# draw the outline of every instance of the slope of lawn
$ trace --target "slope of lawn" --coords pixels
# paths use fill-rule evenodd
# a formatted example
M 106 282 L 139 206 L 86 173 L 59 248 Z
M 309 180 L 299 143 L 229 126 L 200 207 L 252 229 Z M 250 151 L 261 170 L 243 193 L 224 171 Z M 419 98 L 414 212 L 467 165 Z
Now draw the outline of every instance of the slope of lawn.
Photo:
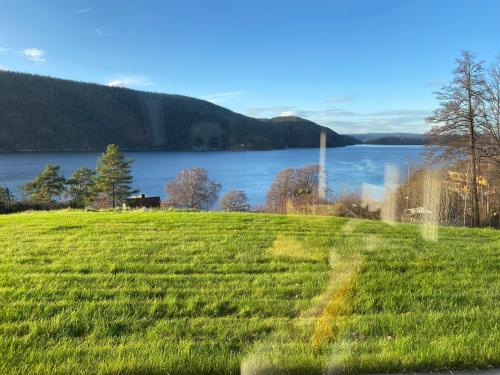
M 500 232 L 486 229 L 440 228 L 438 242 L 423 241 L 418 226 L 400 225 L 326 217 L 280 216 L 253 214 L 149 212 L 102 213 L 62 211 L 0 216 L 0 374 L 90 374 L 275 373 L 363 373 L 491 367 L 500 365 Z

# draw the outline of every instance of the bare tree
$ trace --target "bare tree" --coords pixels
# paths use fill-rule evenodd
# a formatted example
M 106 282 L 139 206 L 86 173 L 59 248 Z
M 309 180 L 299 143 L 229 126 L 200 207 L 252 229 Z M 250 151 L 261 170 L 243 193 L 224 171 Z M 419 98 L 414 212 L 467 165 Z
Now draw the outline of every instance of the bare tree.
M 287 203 L 292 194 L 292 188 L 294 177 L 294 169 L 290 168 L 286 168 L 277 174 L 267 193 L 265 206 L 265 210 L 270 212 L 281 213 L 287 213 Z
M 498 57 L 489 69 L 484 88 L 484 103 L 482 128 L 483 132 L 481 147 L 482 154 L 485 156 L 487 162 L 495 164 L 497 168 L 500 167 L 500 57 Z
M 214 206 L 221 189 L 221 185 L 210 179 L 206 170 L 202 168 L 186 169 L 177 174 L 175 180 L 167 184 L 166 189 L 168 198 L 167 202 L 172 205 L 179 208 L 185 208 L 202 210 L 209 209 Z
M 487 176 L 488 182 L 488 186 L 496 187 L 496 189 L 488 189 L 486 204 L 486 211 L 489 216 L 493 212 L 493 216 L 489 217 L 490 225 L 494 225 L 494 220 L 498 220 L 498 210 L 500 207 L 500 55 L 493 63 L 489 69 L 485 86 L 484 114 L 483 131 L 484 135 L 481 144 L 481 151 L 486 167 L 482 169 L 481 174 Z
M 221 208 L 226 211 L 235 211 L 244 212 L 249 211 L 250 206 L 249 205 L 247 196 L 244 191 L 238 190 L 233 190 L 224 194 L 221 200 Z
M 428 123 L 438 124 L 431 130 L 430 135 L 439 140 L 445 138 L 445 142 L 440 144 L 440 150 L 443 157 L 467 157 L 470 162 L 470 191 L 472 215 L 472 225 L 477 227 L 480 223 L 480 214 L 477 184 L 478 170 L 478 137 L 483 121 L 483 92 L 485 83 L 482 62 L 476 62 L 473 54 L 468 51 L 462 51 L 462 57 L 456 60 L 456 67 L 454 71 L 454 78 L 450 84 L 444 86 L 437 94 L 440 105 L 433 115 L 427 118 Z
M 266 210 L 270 212 L 281 213 L 286 213 L 290 204 L 296 209 L 304 209 L 307 205 L 311 205 L 320 202 L 319 191 L 319 172 L 320 170 L 318 165 L 314 165 L 296 169 L 288 168 L 281 171 L 276 176 L 274 181 L 270 187 L 266 197 Z

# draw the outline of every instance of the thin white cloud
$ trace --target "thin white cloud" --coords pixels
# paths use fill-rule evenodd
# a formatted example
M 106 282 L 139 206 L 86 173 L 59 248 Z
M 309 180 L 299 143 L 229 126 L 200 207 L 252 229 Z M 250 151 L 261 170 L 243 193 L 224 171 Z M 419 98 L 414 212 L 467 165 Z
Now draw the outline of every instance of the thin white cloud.
M 354 98 L 354 97 L 346 95 L 344 96 L 335 96 L 328 99 L 327 98 L 327 103 L 334 104 L 349 102 L 355 99 Z
M 107 32 L 106 32 L 101 28 L 97 28 L 96 27 L 95 32 L 98 34 L 102 36 L 109 36 L 112 34 Z
M 0 71 L 9 71 L 9 68 L 5 67 L 7 66 L 0 65 Z
M 207 101 L 211 102 L 215 104 L 219 104 L 225 102 L 243 94 L 243 92 L 241 91 L 232 91 L 230 92 L 225 92 L 208 95 L 202 98 L 203 99 Z
M 400 132 L 423 133 L 429 129 L 429 125 L 425 123 L 425 118 L 430 114 L 431 110 L 419 109 L 384 110 L 373 112 L 358 112 L 350 110 L 333 107 L 328 107 L 323 109 L 315 110 L 302 109 L 294 106 L 278 106 L 272 107 L 249 108 L 244 112 L 251 117 L 262 117 L 269 118 L 277 116 L 298 116 L 315 122 L 321 125 L 327 126 L 340 133 L 390 132 Z
M 130 88 L 135 87 L 142 87 L 153 86 L 154 84 L 148 77 L 142 76 L 117 76 L 112 79 L 105 84 L 112 87 L 126 87 Z
M 8 53 L 8 49 L 4 48 L 0 46 L 0 54 L 6 54 Z
M 89 12 L 93 10 L 95 8 L 92 6 L 90 7 L 85 8 L 81 9 L 79 9 L 75 12 L 77 13 L 81 13 L 80 14 Z
M 248 108 L 243 112 L 249 116 L 258 118 L 267 117 L 273 117 L 277 116 L 282 113 L 289 112 L 295 112 L 296 108 L 291 106 L 273 106 L 269 107 L 254 107 Z
M 22 52 L 25 58 L 38 63 L 42 63 L 46 61 L 45 56 L 45 51 L 42 50 L 37 48 L 28 48 L 30 49 L 26 49 Z
M 360 114 L 359 115 L 374 117 L 392 117 L 411 116 L 415 116 L 426 117 L 430 114 L 428 110 L 416 109 L 400 109 L 398 110 L 391 110 L 371 112 Z
M 323 117 L 335 117 L 351 115 L 354 113 L 347 110 L 335 108 L 328 108 L 321 110 L 307 110 L 292 106 L 271 106 L 269 107 L 257 107 L 247 108 L 245 111 L 246 114 L 253 117 L 268 117 L 283 116 L 283 114 L 304 117 L 304 118 L 317 117 L 320 115 Z

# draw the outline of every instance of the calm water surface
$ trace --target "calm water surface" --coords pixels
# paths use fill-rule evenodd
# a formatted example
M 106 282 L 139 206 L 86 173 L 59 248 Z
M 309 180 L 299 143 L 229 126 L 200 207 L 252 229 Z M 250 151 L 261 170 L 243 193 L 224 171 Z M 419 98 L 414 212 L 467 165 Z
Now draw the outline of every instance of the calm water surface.
M 149 195 L 159 195 L 165 198 L 164 188 L 166 183 L 174 178 L 176 173 L 186 168 L 195 167 L 202 167 L 208 170 L 210 177 L 223 184 L 223 191 L 240 189 L 246 192 L 252 204 L 260 204 L 264 199 L 268 188 L 277 172 L 286 167 L 298 167 L 319 163 L 319 149 L 290 149 L 271 151 L 239 151 L 211 152 L 207 151 L 185 152 L 164 152 L 160 151 L 140 152 L 126 152 L 127 157 L 135 159 L 133 165 L 134 187 Z M 391 164 L 400 168 L 402 175 L 406 175 L 406 165 L 410 162 L 419 162 L 422 146 L 391 146 L 357 145 L 340 148 L 331 148 L 326 150 L 326 166 L 329 187 L 335 192 L 358 190 L 363 183 L 382 185 L 384 181 L 384 165 Z M 35 177 L 46 164 L 59 164 L 64 175 L 68 178 L 72 171 L 82 166 L 95 167 L 99 153 L 65 153 L 0 153 L 0 184 L 16 191 L 18 187 Z

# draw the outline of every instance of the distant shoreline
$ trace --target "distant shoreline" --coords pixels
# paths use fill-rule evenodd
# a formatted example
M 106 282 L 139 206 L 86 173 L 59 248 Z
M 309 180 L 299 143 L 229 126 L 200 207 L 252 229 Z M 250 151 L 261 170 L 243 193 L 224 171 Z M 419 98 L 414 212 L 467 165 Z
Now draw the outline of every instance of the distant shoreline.
M 211 152 L 264 152 L 281 151 L 304 150 L 319 149 L 319 147 L 302 147 L 298 148 L 276 149 L 218 149 L 208 150 L 186 149 L 175 150 L 157 149 L 123 149 L 124 152 L 173 152 L 171 153 L 180 152 L 194 152 L 198 153 Z M 0 155 L 5 154 L 22 154 L 51 153 L 95 153 L 100 153 L 105 150 L 96 149 L 94 150 L 12 150 L 0 150 Z M 334 149 L 354 147 L 404 147 L 425 146 L 420 144 L 392 144 L 388 145 L 384 144 L 377 144 L 361 143 L 359 144 L 342 146 L 332 147 L 327 147 L 327 149 Z

